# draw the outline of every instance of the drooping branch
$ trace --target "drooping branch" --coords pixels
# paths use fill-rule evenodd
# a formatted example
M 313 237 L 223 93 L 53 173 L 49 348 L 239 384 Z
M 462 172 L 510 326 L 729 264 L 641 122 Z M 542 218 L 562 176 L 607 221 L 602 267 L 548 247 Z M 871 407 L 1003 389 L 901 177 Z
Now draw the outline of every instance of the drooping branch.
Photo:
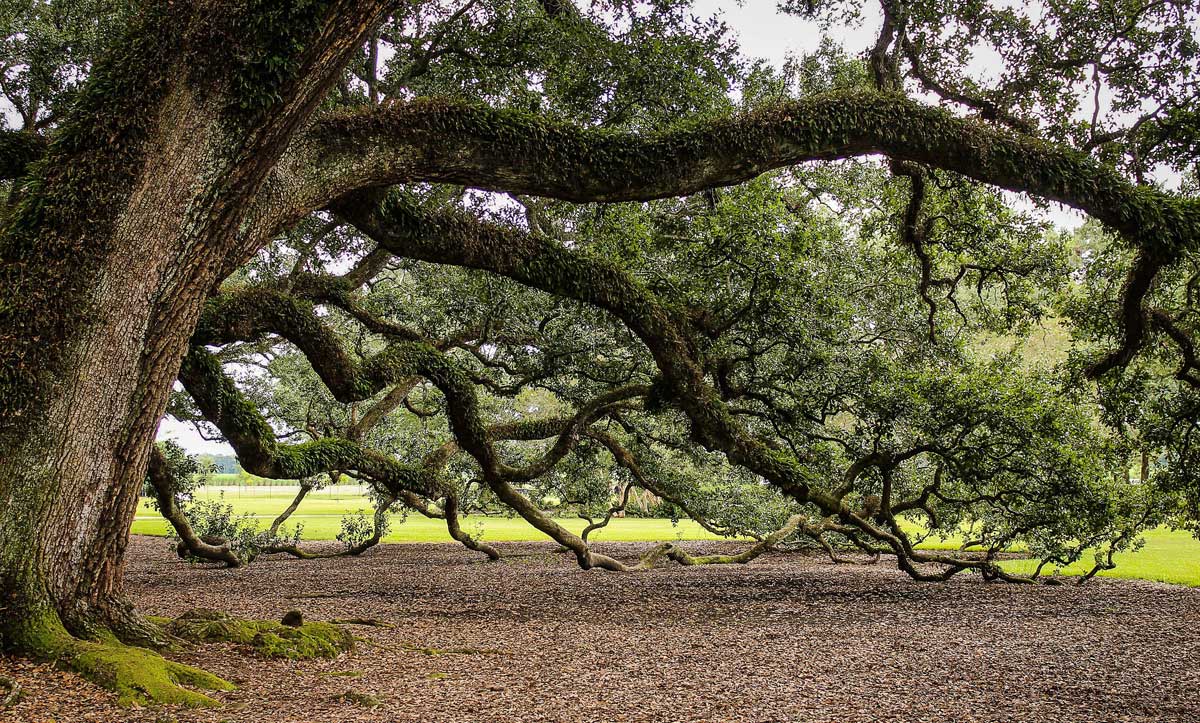
M 242 561 L 232 549 L 227 540 L 216 544 L 210 544 L 194 532 L 186 515 L 177 502 L 165 456 L 158 447 L 154 446 L 151 450 L 147 473 L 161 514 L 173 527 L 188 553 L 197 558 L 224 563 L 228 567 L 234 568 L 242 565 Z
M 192 347 L 181 367 L 179 378 L 207 420 L 215 425 L 234 449 L 243 467 L 253 474 L 274 479 L 298 479 L 335 471 L 354 471 L 388 490 L 407 491 L 426 496 L 436 495 L 419 469 L 407 467 L 389 457 L 365 448 L 355 441 L 338 438 L 325 438 L 305 443 L 281 444 L 275 440 L 274 431 L 254 406 L 243 396 L 212 355 L 201 347 Z
M 1158 272 L 1165 264 L 1165 260 L 1154 254 L 1143 250 L 1137 254 L 1126 278 L 1122 291 L 1120 306 L 1119 326 L 1122 332 L 1122 339 L 1119 347 L 1109 352 L 1086 369 L 1087 376 L 1097 378 L 1114 369 L 1127 365 L 1139 351 L 1146 337 L 1147 317 L 1144 301 L 1151 291 Z
M 574 298 L 609 311 L 634 332 L 653 355 L 663 377 L 656 389 L 671 403 L 677 404 L 688 414 L 695 435 L 709 447 L 725 452 L 734 464 L 741 464 L 770 480 L 799 502 L 826 496 L 812 484 L 816 481 L 795 459 L 776 450 L 746 432 L 706 378 L 706 372 L 687 331 L 687 315 L 668 309 L 629 275 L 607 263 L 573 251 L 519 229 L 489 224 L 451 212 L 427 212 L 396 197 L 381 201 L 376 197 L 364 197 L 337 206 L 336 211 L 383 246 L 399 256 L 486 270 L 548 292 Z M 839 502 L 825 497 L 817 503 L 836 512 Z
M 1004 573 L 994 561 L 917 550 L 892 515 L 887 529 L 851 509 L 845 500 L 846 490 L 829 491 L 817 485 L 814 473 L 797 457 L 746 430 L 707 379 L 704 362 L 691 341 L 686 314 L 673 312 L 631 277 L 602 260 L 569 249 L 516 228 L 484 223 L 449 211 L 430 212 L 396 197 L 385 199 L 363 197 L 337 206 L 337 212 L 398 256 L 485 270 L 551 293 L 564 295 L 609 311 L 635 333 L 653 355 L 661 376 L 650 395 L 660 403 L 677 405 L 690 419 L 692 438 L 708 448 L 724 452 L 729 461 L 763 477 L 798 502 L 814 504 L 824 515 L 839 518 L 856 544 L 859 536 L 883 543 L 883 549 L 895 555 L 901 568 L 917 580 L 945 579 L 964 570 L 975 569 L 992 578 L 1026 583 L 1029 579 Z M 539 520 L 540 511 L 498 477 L 492 488 L 499 498 L 553 537 L 569 535 L 549 519 Z M 941 572 L 927 573 L 919 568 L 920 563 L 941 566 Z M 888 460 L 892 465 L 922 450 Z M 581 540 L 568 549 L 586 550 Z
M 733 536 L 733 531 L 718 526 L 697 511 L 692 506 L 657 483 L 645 472 L 633 454 L 612 435 L 599 429 L 588 429 L 587 435 L 599 442 L 608 450 L 618 464 L 629 472 L 641 487 L 658 497 L 671 503 L 708 532 L 724 537 Z
M 530 441 L 554 438 L 555 442 L 539 459 L 522 468 L 507 467 L 490 471 L 483 468 L 483 480 L 500 500 L 513 509 L 532 526 L 574 553 L 581 566 L 587 569 L 594 567 L 622 572 L 628 568 L 619 561 L 591 550 L 584 537 L 576 535 L 560 525 L 517 490 L 513 483 L 533 479 L 547 472 L 573 449 L 578 439 L 589 426 L 620 402 L 646 393 L 648 389 L 636 385 L 616 389 L 590 400 L 571 417 L 526 420 L 492 425 L 486 431 L 487 441 L 508 440 Z M 422 463 L 427 475 L 439 477 L 451 457 L 462 448 L 458 441 L 449 441 L 428 455 Z M 452 536 L 472 549 L 488 550 L 476 547 L 479 543 L 463 533 L 458 526 L 457 517 L 450 514 L 452 508 L 456 512 L 458 500 L 454 491 L 450 489 L 446 499 L 447 525 Z
M 539 420 L 532 423 L 501 425 L 490 430 L 483 428 L 473 385 L 449 359 L 428 344 L 417 342 L 398 342 L 360 363 L 353 360 L 344 350 L 333 331 L 318 318 L 310 304 L 278 289 L 258 288 L 220 294 L 209 302 L 192 342 L 210 344 L 249 340 L 268 333 L 280 335 L 301 350 L 334 396 L 345 403 L 370 397 L 388 384 L 415 375 L 429 379 L 445 395 L 456 447 L 466 449 L 481 467 L 483 478 L 498 496 L 539 529 L 576 551 L 584 567 L 598 566 L 621 570 L 620 563 L 590 551 L 585 543 L 541 512 L 512 486 L 545 474 L 575 446 L 580 430 L 615 404 L 649 392 L 640 386 L 618 388 L 587 403 L 567 424 Z M 554 443 L 542 457 L 525 467 L 515 468 L 502 464 L 491 442 L 496 438 L 536 439 L 558 435 Z M 206 415 L 221 427 L 221 405 L 199 397 L 215 384 L 196 383 L 196 375 L 187 362 L 180 378 Z M 457 501 L 449 491 L 445 514 L 450 534 L 471 548 L 494 554 L 463 533 L 457 524 Z M 238 453 L 279 450 L 273 441 L 269 442 L 260 417 L 258 430 L 242 445 L 230 439 Z M 428 460 L 419 475 L 428 489 L 434 486 L 436 464 Z M 308 444 L 331 443 L 339 449 L 347 445 L 362 455 L 368 452 L 349 440 L 322 439 Z M 237 396 L 231 381 L 221 373 L 216 383 L 223 382 L 228 393 Z M 446 445 L 434 456 L 443 463 L 453 449 Z M 374 480 L 374 471 L 341 465 L 338 469 L 353 469 Z M 189 359 L 207 354 L 195 346 Z
M 484 553 L 492 561 L 499 560 L 501 556 L 498 550 L 493 546 L 474 537 L 462 529 L 458 512 L 460 503 L 457 491 L 448 490 L 445 496 L 443 511 L 448 533 L 454 539 L 469 549 Z
M 1182 329 L 1168 313 L 1160 309 L 1151 309 L 1149 313 L 1151 321 L 1163 331 L 1175 343 L 1181 357 L 1180 365 L 1175 374 L 1176 378 L 1187 383 L 1194 388 L 1200 389 L 1200 379 L 1194 373 L 1200 369 L 1194 342 L 1189 334 Z

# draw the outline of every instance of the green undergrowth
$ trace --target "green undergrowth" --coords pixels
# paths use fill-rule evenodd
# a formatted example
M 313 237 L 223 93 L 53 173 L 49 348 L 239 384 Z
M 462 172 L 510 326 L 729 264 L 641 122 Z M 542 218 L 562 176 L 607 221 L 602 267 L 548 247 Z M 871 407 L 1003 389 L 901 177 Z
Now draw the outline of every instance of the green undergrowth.
M 251 652 L 264 658 L 296 660 L 318 658 L 332 658 L 353 649 L 354 638 L 347 630 L 335 624 L 323 622 L 308 622 L 294 628 L 275 621 L 249 620 L 237 619 L 219 611 L 199 609 L 187 613 L 165 625 L 167 632 L 194 643 L 232 643 L 249 648 Z

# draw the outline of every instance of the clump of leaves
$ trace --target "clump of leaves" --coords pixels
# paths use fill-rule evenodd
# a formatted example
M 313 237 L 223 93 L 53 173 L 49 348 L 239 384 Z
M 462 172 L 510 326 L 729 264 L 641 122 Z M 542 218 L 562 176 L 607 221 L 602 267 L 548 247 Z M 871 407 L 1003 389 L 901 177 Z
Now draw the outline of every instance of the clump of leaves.
M 241 559 L 249 561 L 257 555 L 263 543 L 263 533 L 257 520 L 249 513 L 236 514 L 233 504 L 225 501 L 223 491 L 217 500 L 196 500 L 188 503 L 185 509 L 194 530 L 199 535 L 204 538 L 220 538 L 229 542 L 231 548 Z M 178 540 L 177 535 L 172 535 Z

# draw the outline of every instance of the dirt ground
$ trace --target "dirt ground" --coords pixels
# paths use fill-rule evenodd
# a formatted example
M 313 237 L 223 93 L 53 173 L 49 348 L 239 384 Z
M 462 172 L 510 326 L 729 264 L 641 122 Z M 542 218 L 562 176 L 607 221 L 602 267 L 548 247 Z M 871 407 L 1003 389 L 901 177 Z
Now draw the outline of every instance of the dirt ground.
M 91 721 L 154 722 L 547 721 L 930 721 L 962 723 L 973 721 L 1200 721 L 1200 590 L 1143 582 L 1096 580 L 1084 587 L 1009 586 L 967 577 L 945 584 L 916 584 L 888 566 L 839 566 L 801 554 L 769 554 L 749 565 L 700 568 L 666 567 L 642 574 L 584 572 L 547 544 L 501 544 L 508 557 L 498 564 L 452 545 L 384 545 L 357 559 L 314 561 L 264 559 L 243 570 L 205 569 L 176 560 L 162 539 L 134 538 L 127 573 L 129 591 L 145 612 L 173 616 L 195 607 L 219 608 L 249 618 L 277 618 L 290 609 L 301 609 L 309 620 L 355 617 L 389 620 L 395 628 L 354 627 L 367 641 L 336 660 L 289 662 L 255 660 L 231 646 L 204 646 L 172 657 L 216 672 L 238 684 L 238 690 L 217 695 L 225 705 L 213 710 L 118 709 L 113 696 L 67 673 L 19 659 L 0 657 L 0 673 L 17 679 L 25 690 L 24 701 L 0 715 L 0 720 L 25 723 Z M 339 698 L 347 690 L 376 697 L 374 708 Z M 603 551 L 631 558 L 646 545 L 609 545 Z

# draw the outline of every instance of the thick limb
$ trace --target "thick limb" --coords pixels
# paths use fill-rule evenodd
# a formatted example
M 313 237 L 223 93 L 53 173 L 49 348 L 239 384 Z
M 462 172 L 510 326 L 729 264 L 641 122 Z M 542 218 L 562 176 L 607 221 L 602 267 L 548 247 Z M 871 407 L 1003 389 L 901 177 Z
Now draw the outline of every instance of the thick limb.
M 315 209 L 333 200 L 329 192 L 426 180 L 577 201 L 643 200 L 688 194 L 745 181 L 768 170 L 800 163 L 877 153 L 954 172 L 1013 191 L 1026 192 L 1077 207 L 1114 228 L 1141 248 L 1182 250 L 1194 246 L 1200 236 L 1200 203 L 1139 187 L 1073 149 L 997 129 L 983 122 L 961 118 L 897 94 L 859 91 L 822 94 L 666 133 L 634 135 L 582 129 L 517 112 L 452 101 L 423 99 L 327 117 L 310 128 L 308 143 L 295 149 L 310 159 L 302 165 L 313 173 L 311 203 Z
M 693 556 L 673 543 L 666 543 L 665 550 L 666 557 L 684 566 L 724 564 L 745 564 L 755 559 L 785 540 L 796 532 L 803 519 L 803 515 L 792 515 L 782 527 L 766 536 L 748 548 L 736 554 L 721 554 Z
M 653 356 L 662 377 L 654 391 L 679 407 L 689 417 L 693 437 L 710 449 L 723 451 L 729 460 L 765 478 L 798 502 L 814 504 L 824 515 L 837 517 L 861 536 L 878 541 L 897 557 L 900 567 L 917 579 L 945 579 L 962 570 L 975 569 L 1003 580 L 1024 581 L 1003 571 L 992 561 L 950 556 L 917 550 L 895 524 L 886 530 L 854 514 L 845 502 L 844 490 L 822 490 L 812 472 L 793 454 L 775 448 L 743 427 L 710 382 L 692 342 L 689 320 L 671 310 L 628 274 L 601 260 L 575 252 L 551 240 L 533 236 L 518 228 L 484 223 L 457 213 L 428 212 L 398 197 L 386 198 L 363 196 L 339 205 L 337 211 L 383 246 L 400 256 L 485 270 L 551 293 L 564 295 L 609 311 L 636 334 Z M 916 566 L 928 563 L 947 568 L 931 575 Z M 527 519 L 534 520 L 537 510 L 530 510 Z
M 339 470 L 351 470 L 398 495 L 405 490 L 419 494 L 428 494 L 430 490 L 421 470 L 405 466 L 391 458 L 365 448 L 354 440 L 330 438 L 296 444 L 276 443 L 274 432 L 258 411 L 241 393 L 223 371 L 214 356 L 200 347 L 193 347 L 180 370 L 180 379 L 207 419 L 218 427 L 234 449 L 242 465 L 253 474 L 274 479 L 296 479 Z

